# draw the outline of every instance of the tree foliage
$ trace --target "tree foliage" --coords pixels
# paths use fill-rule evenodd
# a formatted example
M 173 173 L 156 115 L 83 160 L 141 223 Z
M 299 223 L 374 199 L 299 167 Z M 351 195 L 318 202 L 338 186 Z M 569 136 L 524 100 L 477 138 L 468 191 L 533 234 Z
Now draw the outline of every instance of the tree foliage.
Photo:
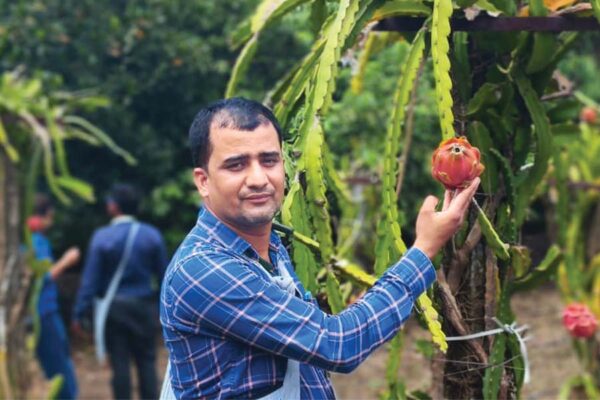
M 88 119 L 105 130 L 112 139 L 130 152 L 139 162 L 139 167 L 129 166 L 118 156 L 109 152 L 96 152 L 82 144 L 68 143 L 65 150 L 70 154 L 71 169 L 103 194 L 115 181 L 133 181 L 144 193 L 143 216 L 149 218 L 167 232 L 169 246 L 172 250 L 193 222 L 197 203 L 191 189 L 191 178 L 179 177 L 185 170 L 189 171 L 191 160 L 187 146 L 187 131 L 195 113 L 201 106 L 222 96 L 229 72 L 235 60 L 228 39 L 228 35 L 257 2 L 253 1 L 223 2 L 201 1 L 123 1 L 109 2 L 52 0 L 48 1 L 0 1 L 1 18 L 0 23 L 0 70 L 11 70 L 20 65 L 28 71 L 42 70 L 51 73 L 52 80 L 60 80 L 64 89 L 92 91 L 109 99 L 111 107 L 85 114 Z M 301 40 L 289 29 L 280 27 L 263 36 L 263 40 L 271 44 L 257 49 L 256 62 L 248 72 L 253 78 L 252 83 L 240 87 L 246 96 L 253 97 L 254 87 L 271 86 L 273 77 L 283 73 L 290 62 L 277 56 L 287 48 L 302 50 Z M 93 227 L 105 222 L 102 201 L 90 207 L 77 203 L 59 219 L 60 227 L 54 236 L 59 248 L 67 244 L 64 232 L 79 239 L 83 247 Z M 164 193 L 169 192 L 174 182 L 187 188 L 181 190 L 182 196 L 172 199 L 168 212 L 164 212 L 164 203 L 154 203 Z M 160 216 L 154 213 L 153 208 L 161 208 Z

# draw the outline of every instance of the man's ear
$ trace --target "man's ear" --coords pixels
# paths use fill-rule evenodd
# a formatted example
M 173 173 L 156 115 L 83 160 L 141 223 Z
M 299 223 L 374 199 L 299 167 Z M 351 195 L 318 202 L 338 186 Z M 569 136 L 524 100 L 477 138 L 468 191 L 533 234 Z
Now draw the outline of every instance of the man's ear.
M 203 168 L 198 167 L 193 169 L 193 177 L 195 185 L 199 193 L 203 199 L 207 198 L 209 194 L 208 187 L 208 178 L 209 180 L 208 172 Z

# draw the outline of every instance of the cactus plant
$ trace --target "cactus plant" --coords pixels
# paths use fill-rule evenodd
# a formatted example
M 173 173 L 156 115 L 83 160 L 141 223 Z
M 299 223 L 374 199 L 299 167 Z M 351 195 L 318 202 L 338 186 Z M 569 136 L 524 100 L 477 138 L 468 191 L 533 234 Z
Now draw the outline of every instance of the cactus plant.
M 469 398 L 516 398 L 523 383 L 523 361 L 517 339 L 509 334 L 465 345 L 445 342 L 445 335 L 467 334 L 495 327 L 494 318 L 508 324 L 515 320 L 509 306 L 512 293 L 529 289 L 556 273 L 558 264 L 573 262 L 563 255 L 564 246 L 552 246 L 539 264 L 532 267 L 528 249 L 521 244 L 520 230 L 529 217 L 530 204 L 542 193 L 555 148 L 552 126 L 547 114 L 548 108 L 540 98 L 552 88 L 551 76 L 558 62 L 576 38 L 570 34 L 538 33 L 451 33 L 450 20 L 454 14 L 472 10 L 473 1 L 435 0 L 431 3 L 422 1 L 339 0 L 334 7 L 319 7 L 321 27 L 310 52 L 277 86 L 268 98 L 282 124 L 292 134 L 285 149 L 289 161 L 289 189 L 282 213 L 283 223 L 290 224 L 305 240 L 293 240 L 293 254 L 301 278 L 306 286 L 325 293 L 333 312 L 344 306 L 339 282 L 346 280 L 357 286 L 367 286 L 407 249 L 401 235 L 401 220 L 395 190 L 398 177 L 397 160 L 408 102 L 418 76 L 419 65 L 431 55 L 441 140 L 455 140 L 456 133 L 465 136 L 480 149 L 485 170 L 482 177 L 482 192 L 473 206 L 462 232 L 446 249 L 439 265 L 437 289 L 419 299 L 420 316 L 440 350 L 448 352 L 438 356 L 447 362 L 434 378 L 439 384 L 432 397 Z M 332 150 L 328 148 L 326 122 L 340 70 L 339 63 L 348 48 L 355 52 L 364 44 L 357 75 L 352 82 L 352 91 L 366 90 L 361 78 L 373 50 L 395 41 L 369 35 L 366 40 L 358 41 L 360 31 L 368 33 L 374 21 L 397 15 L 430 16 L 415 36 L 407 35 L 412 42 L 406 58 L 400 63 L 398 84 L 390 101 L 393 105 L 385 137 L 381 162 L 381 196 L 376 234 L 374 277 L 361 270 L 352 254 L 340 253 L 333 242 L 338 233 L 331 216 L 350 206 L 331 163 Z M 491 14 L 515 15 L 519 12 L 543 17 L 552 6 L 541 0 L 531 0 L 526 9 L 517 10 L 517 3 L 505 0 L 477 2 L 477 6 Z M 284 9 L 277 17 L 294 10 L 301 2 L 263 0 L 252 20 L 258 20 L 268 10 Z M 257 38 L 257 29 L 245 36 L 246 49 L 242 51 L 238 65 L 246 65 Z M 388 369 L 388 397 L 405 396 L 403 386 Z M 393 343 L 389 369 L 397 368 L 402 340 L 398 336 Z M 237 66 L 227 94 L 244 78 Z M 581 278 L 567 269 L 563 278 L 571 284 Z M 468 368 L 474 358 L 488 368 Z M 593 10 L 598 10 L 597 0 L 592 0 Z

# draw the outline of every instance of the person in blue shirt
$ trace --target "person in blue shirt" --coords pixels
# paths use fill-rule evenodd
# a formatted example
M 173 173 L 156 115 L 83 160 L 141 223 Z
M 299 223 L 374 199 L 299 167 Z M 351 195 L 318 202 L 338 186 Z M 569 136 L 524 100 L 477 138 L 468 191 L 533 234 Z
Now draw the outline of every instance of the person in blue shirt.
M 133 358 L 137 371 L 140 399 L 153 399 L 158 397 L 158 387 L 156 371 L 156 341 L 158 326 L 158 298 L 157 293 L 168 261 L 164 241 L 158 229 L 146 223 L 141 222 L 115 296 L 111 304 L 106 322 L 105 341 L 112 371 L 112 388 L 115 399 L 131 399 L 130 363 Z M 74 307 L 73 326 L 74 331 L 81 331 L 81 320 L 92 307 L 93 299 L 104 295 L 114 274 L 124 252 L 126 240 L 137 213 L 138 197 L 136 190 L 129 184 L 117 184 L 112 189 L 106 201 L 107 212 L 112 219 L 109 225 L 100 228 L 95 231 L 89 245 L 80 286 Z
M 430 196 L 426 198 L 417 218 L 415 243 L 397 263 L 393 264 L 367 293 L 336 316 L 322 312 L 297 278 L 289 256 L 278 235 L 273 232 L 273 219 L 282 204 L 285 179 L 281 142 L 282 134 L 278 123 L 271 111 L 258 102 L 239 98 L 217 101 L 201 110 L 194 119 L 189 134 L 194 166 L 193 173 L 194 181 L 203 203 L 195 225 L 183 241 L 167 268 L 161 292 L 161 321 L 170 359 L 169 383 L 175 398 L 200 398 L 327 399 L 336 397 L 326 371 L 350 372 L 378 347 L 393 337 L 410 314 L 416 299 L 435 279 L 435 270 L 430 260 L 459 228 L 479 183 L 478 178 L 468 187 L 453 197 L 447 191 L 441 211 L 436 211 L 437 198 Z M 170 396 L 167 384 L 163 394 Z
M 64 323 L 60 315 L 56 279 L 69 268 L 77 264 L 80 258 L 80 252 L 78 248 L 74 247 L 69 248 L 57 261 L 54 260 L 51 245 L 46 235 L 54 220 L 54 209 L 49 197 L 42 193 L 35 195 L 33 215 L 29 217 L 27 223 L 32 235 L 32 244 L 36 259 L 49 261 L 53 264 L 44 276 L 36 308 L 40 318 L 40 333 L 36 348 L 36 354 L 45 375 L 49 380 L 60 373 L 63 377 L 63 383 L 57 398 L 64 399 L 76 399 L 78 390 L 77 381 L 73 363 L 70 354 L 70 348 Z

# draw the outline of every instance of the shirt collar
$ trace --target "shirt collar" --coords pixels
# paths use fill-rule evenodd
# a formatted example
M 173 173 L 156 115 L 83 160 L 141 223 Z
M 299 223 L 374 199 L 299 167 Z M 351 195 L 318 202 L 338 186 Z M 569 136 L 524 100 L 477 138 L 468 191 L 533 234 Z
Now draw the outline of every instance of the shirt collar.
M 249 243 L 216 217 L 205 207 L 201 207 L 198 214 L 197 225 L 205 231 L 210 238 L 215 240 L 234 251 L 241 254 L 250 254 L 257 258 L 259 257 L 257 252 Z M 269 249 L 273 251 L 277 252 L 281 243 L 280 237 L 272 230 L 270 236 Z
M 113 218 L 110 223 L 111 225 L 123 223 L 132 222 L 136 219 L 131 215 L 120 215 L 118 216 Z

